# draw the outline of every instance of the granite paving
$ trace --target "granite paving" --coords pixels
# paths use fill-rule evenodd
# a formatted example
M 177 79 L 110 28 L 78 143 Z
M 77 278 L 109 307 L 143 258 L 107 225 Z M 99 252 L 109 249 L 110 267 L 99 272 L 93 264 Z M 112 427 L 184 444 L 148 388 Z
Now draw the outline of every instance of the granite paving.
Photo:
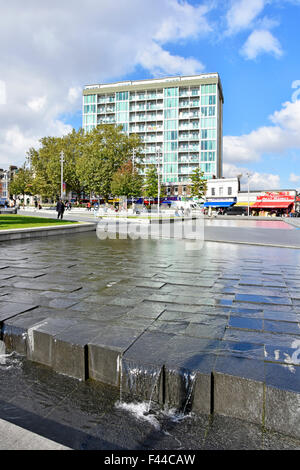
M 186 250 L 184 240 L 100 240 L 90 233 L 41 239 L 1 243 L 0 284 L 0 319 L 1 337 L 8 351 L 14 351 L 57 372 L 77 379 L 99 381 L 143 399 L 151 399 L 159 404 L 211 415 L 221 415 L 263 426 L 300 439 L 300 250 L 204 242 L 202 250 Z

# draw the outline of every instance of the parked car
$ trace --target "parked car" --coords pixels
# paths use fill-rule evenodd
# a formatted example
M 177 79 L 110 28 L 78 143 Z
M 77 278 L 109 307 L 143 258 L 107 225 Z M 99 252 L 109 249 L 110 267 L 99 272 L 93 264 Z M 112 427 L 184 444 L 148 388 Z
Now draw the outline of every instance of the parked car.
M 247 216 L 248 214 L 248 207 L 246 206 L 232 206 L 227 208 L 226 208 L 224 212 L 224 215 L 232 215 Z

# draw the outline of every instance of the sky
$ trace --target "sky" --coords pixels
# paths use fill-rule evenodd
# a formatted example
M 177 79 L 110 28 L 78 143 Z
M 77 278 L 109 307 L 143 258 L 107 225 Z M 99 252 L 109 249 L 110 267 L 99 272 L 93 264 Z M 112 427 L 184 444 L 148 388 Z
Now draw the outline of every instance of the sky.
M 81 126 L 82 90 L 86 84 L 219 72 L 224 94 L 223 131 L 223 175 L 229 177 L 241 174 L 243 188 L 250 173 L 250 189 L 300 189 L 300 0 L 114 0 L 25 0 L 0 0 L 0 168 L 7 168 L 11 164 L 19 166 L 25 162 L 26 153 L 30 147 L 38 148 L 40 138 L 47 136 L 61 136 Z

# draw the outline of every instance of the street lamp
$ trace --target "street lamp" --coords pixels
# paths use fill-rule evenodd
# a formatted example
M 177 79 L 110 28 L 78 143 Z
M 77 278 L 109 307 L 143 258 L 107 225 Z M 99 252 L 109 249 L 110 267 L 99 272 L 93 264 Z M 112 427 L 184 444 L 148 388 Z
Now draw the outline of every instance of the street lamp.
M 132 175 L 134 178 L 134 173 L 135 157 L 135 149 L 133 149 L 132 162 Z M 134 197 L 132 194 L 132 210 L 133 212 Z M 127 205 L 126 203 L 126 207 L 127 209 Z
M 161 191 L 160 182 L 160 157 L 161 153 L 159 148 L 158 148 L 156 153 L 157 157 L 158 179 L 158 217 L 160 214 L 160 189 Z
M 63 169 L 64 157 L 64 153 L 62 150 L 60 154 L 61 170 L 61 199 L 63 199 Z
M 249 181 L 250 173 L 248 172 L 245 174 L 247 175 L 248 189 L 248 218 L 250 214 L 250 196 Z

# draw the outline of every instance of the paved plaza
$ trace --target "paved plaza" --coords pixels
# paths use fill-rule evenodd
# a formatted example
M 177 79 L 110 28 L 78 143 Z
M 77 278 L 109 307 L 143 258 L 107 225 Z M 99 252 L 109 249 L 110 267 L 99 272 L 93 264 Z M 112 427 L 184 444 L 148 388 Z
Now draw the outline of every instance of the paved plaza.
M 100 240 L 91 233 L 1 244 L 0 279 L 0 326 L 7 353 L 14 350 L 22 359 L 15 358 L 19 375 L 32 366 L 42 375 L 51 373 L 52 381 L 72 381 L 72 387 L 87 390 L 106 385 L 116 400 L 132 395 L 143 401 L 170 407 L 202 419 L 203 439 L 214 422 L 239 423 L 236 428 L 255 429 L 256 444 L 249 440 L 254 448 L 262 448 L 262 433 L 277 433 L 290 439 L 290 448 L 295 447 L 300 438 L 300 331 L 299 327 L 300 303 L 300 250 L 206 242 L 201 250 L 187 250 L 185 240 Z M 7 402 L 16 402 L 22 409 L 20 396 L 24 395 L 23 382 L 14 379 L 13 368 L 2 367 L 0 374 L 10 379 L 1 381 L 1 419 L 7 417 Z M 46 408 L 40 411 L 41 402 L 37 399 L 37 414 L 48 415 Z M 5 392 L 9 381 L 11 391 L 9 401 Z M 34 390 L 37 380 L 33 378 L 28 389 Z M 71 442 L 59 440 L 61 444 L 72 448 Z M 55 406 L 50 403 L 49 408 L 55 415 Z

